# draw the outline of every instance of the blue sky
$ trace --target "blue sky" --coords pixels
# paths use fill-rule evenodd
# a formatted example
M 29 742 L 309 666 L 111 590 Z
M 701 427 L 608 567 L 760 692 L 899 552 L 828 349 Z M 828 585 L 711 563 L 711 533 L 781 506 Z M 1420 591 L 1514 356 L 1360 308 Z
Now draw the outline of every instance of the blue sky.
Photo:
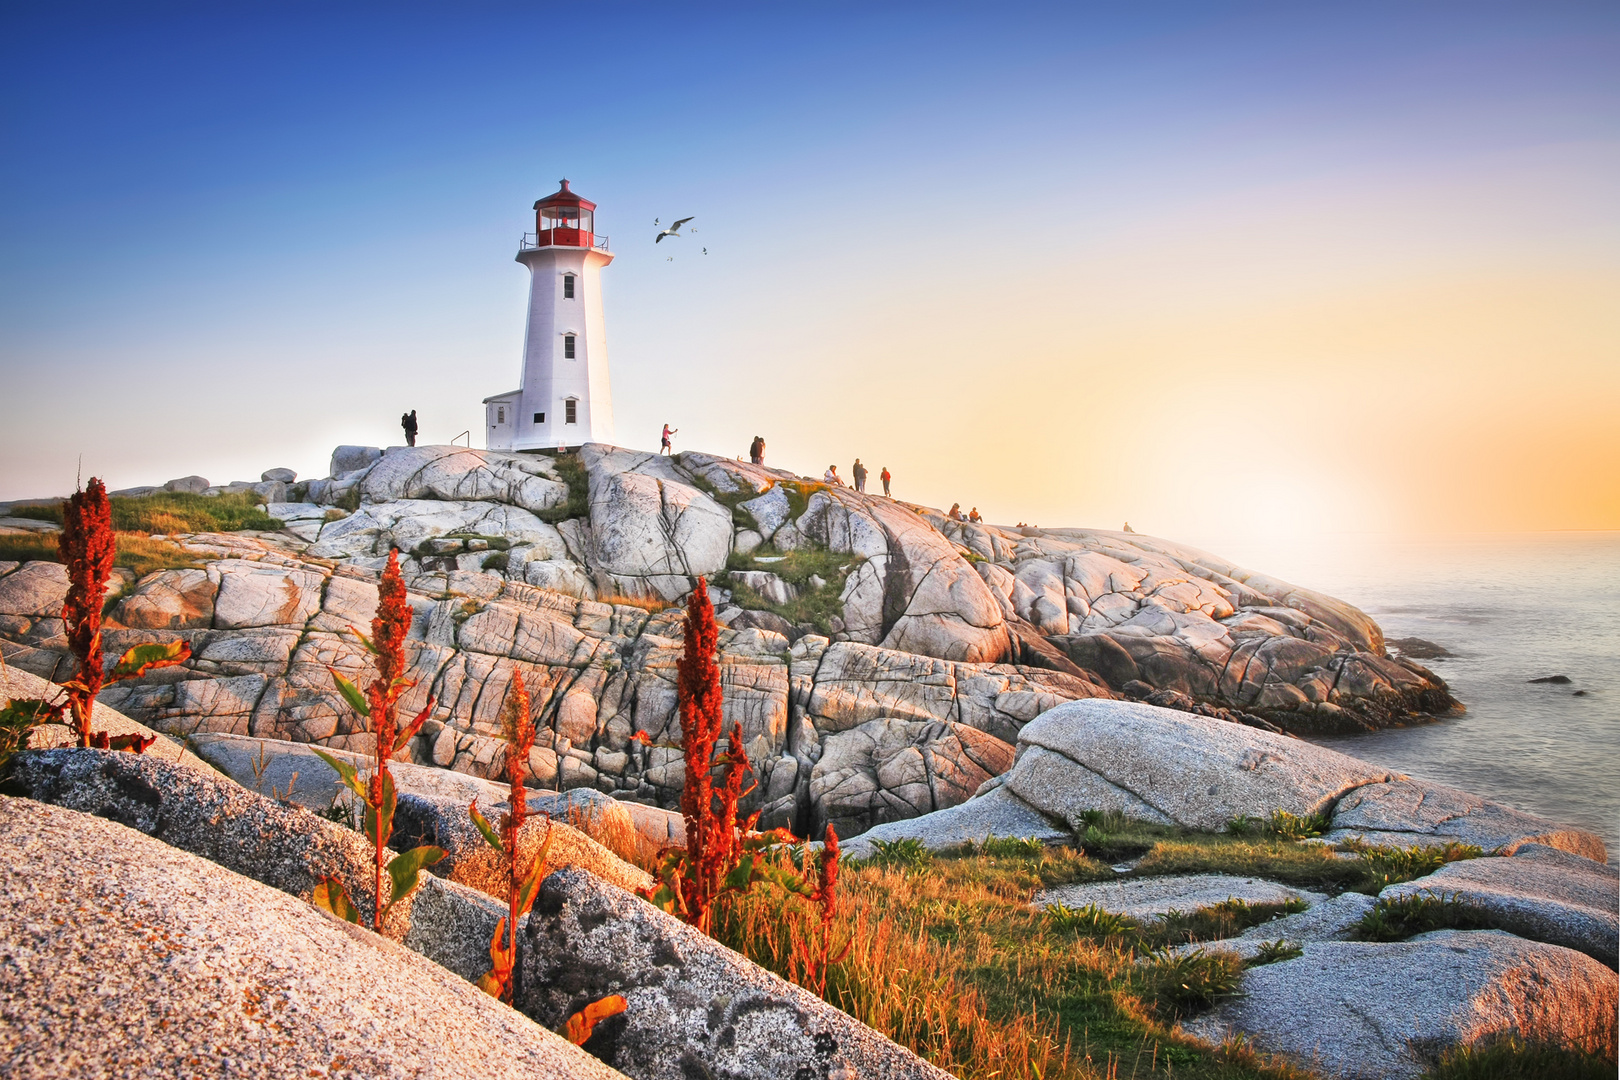
M 1613 4 L 1097 5 L 141 5 L 10 4 L 0 14 L 0 499 L 64 492 L 79 465 L 121 487 L 198 471 L 219 483 L 283 464 L 319 476 L 332 444 L 397 442 L 397 415 L 414 406 L 433 442 L 482 425 L 480 398 L 516 385 L 527 279 L 512 257 L 534 201 L 565 175 L 591 200 L 618 256 L 603 276 L 620 443 L 650 448 L 666 419 L 689 447 L 737 454 L 762 433 L 775 463 L 818 475 L 829 461 L 889 464 L 907 497 L 979 505 L 995 520 L 1134 526 L 1201 543 L 1250 530 L 1620 527 L 1620 243 L 1620 9 Z M 699 229 L 668 263 L 651 221 L 691 214 Z

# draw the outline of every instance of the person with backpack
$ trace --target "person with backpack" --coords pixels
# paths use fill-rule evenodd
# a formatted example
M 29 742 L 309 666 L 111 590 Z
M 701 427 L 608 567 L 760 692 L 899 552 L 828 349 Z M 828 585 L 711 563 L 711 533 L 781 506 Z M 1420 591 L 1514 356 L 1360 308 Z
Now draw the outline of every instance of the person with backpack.
M 418 423 L 415 409 L 408 413 L 404 414 L 401 421 L 406 438 L 407 446 L 412 447 L 416 446 L 416 439 L 418 431 Z

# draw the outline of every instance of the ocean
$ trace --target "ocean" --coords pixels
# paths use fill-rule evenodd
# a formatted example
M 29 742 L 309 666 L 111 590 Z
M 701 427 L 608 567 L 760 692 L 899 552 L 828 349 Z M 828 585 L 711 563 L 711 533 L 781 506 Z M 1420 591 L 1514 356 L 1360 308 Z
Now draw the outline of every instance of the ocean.
M 1620 856 L 1620 532 L 1564 532 L 1397 540 L 1360 537 L 1302 546 L 1249 542 L 1209 548 L 1244 565 L 1353 603 L 1378 621 L 1388 638 L 1420 637 L 1447 649 L 1454 657 L 1420 661 L 1444 678 L 1468 712 L 1434 724 L 1313 741 L 1399 772 L 1463 789 L 1541 816 L 1596 832 L 1609 848 L 1611 862 Z M 1531 682 L 1555 674 L 1568 677 L 1568 684 Z

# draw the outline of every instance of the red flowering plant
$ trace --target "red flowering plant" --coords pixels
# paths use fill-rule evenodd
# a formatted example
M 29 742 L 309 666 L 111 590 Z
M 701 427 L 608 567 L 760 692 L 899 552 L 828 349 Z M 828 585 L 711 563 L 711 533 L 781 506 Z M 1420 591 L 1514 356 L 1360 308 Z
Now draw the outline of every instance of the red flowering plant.
M 0 710 L 0 729 L 8 733 L 7 743 L 15 749 L 26 743 L 27 730 L 36 724 L 58 722 L 66 713 L 79 747 L 143 752 L 156 738 L 135 733 L 113 736 L 92 730 L 96 695 L 108 684 L 141 677 L 151 670 L 180 664 L 191 657 L 190 645 L 183 640 L 134 646 L 124 653 L 109 671 L 105 666 L 102 647 L 102 617 L 107 585 L 116 556 L 116 538 L 112 528 L 110 506 L 102 480 L 92 477 L 84 490 L 75 492 L 63 505 L 63 526 L 59 540 L 59 552 L 70 582 L 61 612 L 66 639 L 78 665 L 74 677 L 60 686 L 64 696 L 60 701 L 14 700 Z
M 431 696 L 422 710 L 403 729 L 398 722 L 398 701 L 416 682 L 405 677 L 404 642 L 413 617 L 398 566 L 398 551 L 391 551 L 379 588 L 379 604 L 370 639 L 352 626 L 348 628 L 373 657 L 377 676 L 362 690 L 335 669 L 330 669 L 337 688 L 351 708 L 367 720 L 375 739 L 372 775 L 362 780 L 354 766 L 316 748 L 316 752 L 363 803 L 363 828 L 375 851 L 371 929 L 379 931 L 387 911 L 416 888 L 421 869 L 444 858 L 447 852 L 438 847 L 423 845 L 384 861 L 398 797 L 388 762 L 417 734 L 435 704 Z M 362 917 L 339 880 L 327 877 L 315 890 L 313 901 L 318 906 L 351 922 L 359 923 Z M 385 869 L 392 885 L 386 904 L 383 897 L 383 877 Z
M 501 856 L 507 882 L 508 914 L 498 921 L 490 946 L 492 968 L 476 984 L 487 993 L 511 1005 L 516 992 L 515 979 L 519 967 L 517 922 L 529 913 L 547 874 L 547 859 L 553 836 L 548 818 L 545 836 L 537 851 L 526 857 L 520 851 L 520 834 L 528 817 L 525 781 L 526 764 L 535 739 L 535 725 L 531 713 L 531 699 L 520 671 L 516 671 L 501 715 L 505 745 L 503 768 L 509 787 L 508 810 L 501 815 L 498 827 L 491 824 L 474 802 L 469 807 L 470 817 L 486 842 Z M 590 1038 L 597 1022 L 625 1011 L 628 1001 L 617 993 L 591 1003 L 567 1019 L 565 1036 L 579 1046 Z
M 717 751 L 723 729 L 723 692 L 715 654 L 718 632 L 705 580 L 700 578 L 688 599 L 683 656 L 677 666 L 677 686 L 686 770 L 681 802 L 687 848 L 668 851 L 659 870 L 659 883 L 642 894 L 657 906 L 713 937 L 717 904 L 724 896 L 745 893 L 758 881 L 769 880 L 821 907 L 823 928 L 829 927 L 836 902 L 838 851 L 836 833 L 829 826 L 826 844 L 818 857 L 803 853 L 801 872 L 784 855 L 797 839 L 785 829 L 756 831 L 759 811 L 743 816 L 738 807 L 755 789 L 739 723 L 734 723 L 723 751 Z M 818 945 L 804 944 L 798 962 L 808 978 L 824 980 L 831 933 L 823 932 Z

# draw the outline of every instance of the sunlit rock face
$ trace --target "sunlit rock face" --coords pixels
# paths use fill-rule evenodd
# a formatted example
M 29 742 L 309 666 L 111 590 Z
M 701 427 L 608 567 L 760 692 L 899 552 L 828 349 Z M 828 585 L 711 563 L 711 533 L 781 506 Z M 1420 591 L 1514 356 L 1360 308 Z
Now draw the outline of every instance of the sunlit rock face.
M 182 638 L 193 645 L 189 662 L 106 690 L 103 700 L 139 720 L 176 732 L 211 731 L 364 751 L 370 743 L 332 683 L 331 668 L 359 678 L 367 658 L 348 627 L 366 628 L 376 609 L 379 572 L 397 548 L 415 616 L 407 649 L 414 684 L 401 706 L 412 713 L 433 701 L 432 717 L 408 751 L 415 762 L 487 777 L 499 767 L 500 711 L 514 674 L 522 671 L 542 731 L 529 765 L 535 785 L 675 807 L 685 777 L 674 675 L 684 627 L 679 605 L 701 576 L 716 595 L 727 724 L 738 723 L 758 783 L 748 801 L 768 827 L 861 829 L 957 805 L 1010 754 L 1025 723 L 1067 700 L 1126 697 L 1294 731 L 1354 730 L 1420 718 L 1454 706 L 1441 681 L 1416 663 L 1387 656 L 1378 625 L 1351 606 L 1165 540 L 1103 530 L 1006 528 L 953 521 L 936 511 L 706 454 L 665 457 L 592 443 L 568 460 L 449 447 L 338 448 L 333 477 L 287 484 L 272 508 L 282 532 L 177 536 L 198 565 L 117 582 L 105 648 Z M 0 564 L 0 646 L 9 665 L 58 679 L 70 672 L 57 614 L 68 582 L 54 563 Z

